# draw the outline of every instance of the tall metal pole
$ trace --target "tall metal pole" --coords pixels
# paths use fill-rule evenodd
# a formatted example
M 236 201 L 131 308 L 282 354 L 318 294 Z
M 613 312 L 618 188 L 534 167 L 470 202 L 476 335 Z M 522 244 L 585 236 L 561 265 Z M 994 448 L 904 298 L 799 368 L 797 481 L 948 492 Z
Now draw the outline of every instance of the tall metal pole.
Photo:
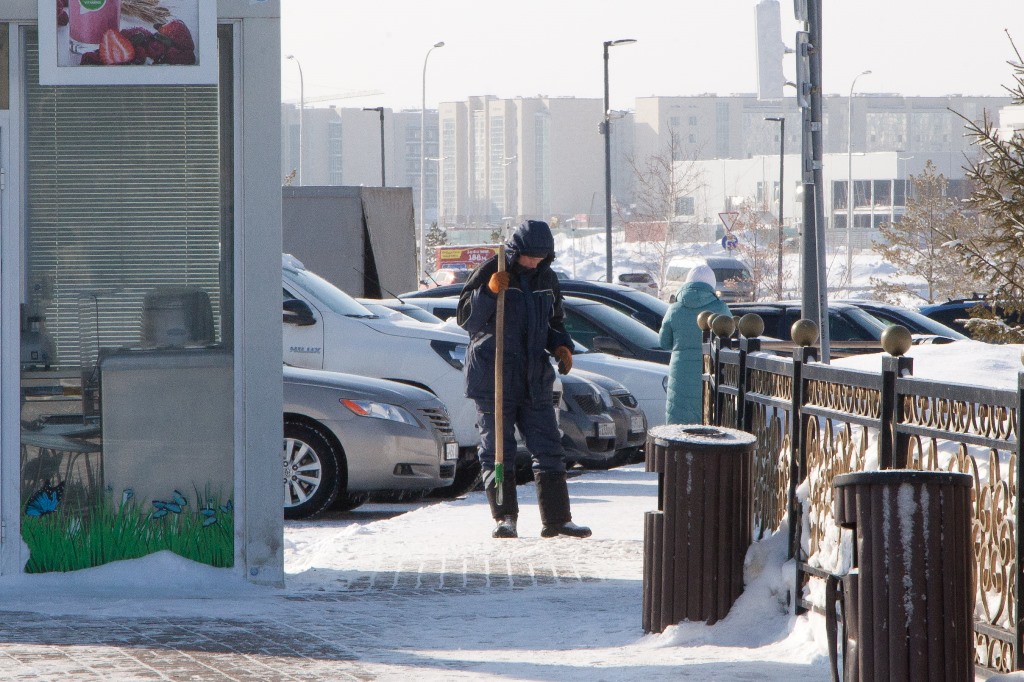
M 445 45 L 444 41 L 438 41 L 426 53 L 424 60 L 422 79 L 421 123 L 420 140 L 420 180 L 419 205 L 420 217 L 418 270 L 417 282 L 425 275 L 426 267 L 426 246 L 425 165 L 426 160 L 425 139 L 426 96 L 425 95 L 427 62 L 432 51 Z
M 636 39 L 621 39 L 603 42 L 604 92 L 604 109 L 603 120 L 601 129 L 604 136 L 605 174 L 606 260 L 606 282 L 613 283 L 612 228 L 612 200 L 611 177 L 610 112 L 609 81 L 609 48 L 614 46 L 635 43 Z
M 852 242 L 854 195 L 852 180 L 852 99 L 855 85 L 860 76 L 872 74 L 871 70 L 866 70 L 855 76 L 851 83 L 848 101 L 848 163 L 847 210 L 847 237 L 846 241 L 847 253 L 847 277 L 852 285 Z
M 384 116 L 384 107 L 378 106 L 379 107 L 364 108 L 364 111 L 375 111 L 379 113 L 380 127 L 380 143 L 381 151 L 380 155 L 381 165 L 381 186 L 386 188 L 385 161 L 385 139 Z
M 297 183 L 301 187 L 303 184 L 303 152 L 304 144 L 303 139 L 304 117 L 304 82 L 303 73 L 300 61 L 294 55 L 290 54 L 285 58 L 295 61 L 299 71 L 300 79 L 300 95 L 298 156 Z
M 822 0 L 809 0 L 808 5 L 811 40 L 814 48 L 810 55 L 810 75 L 813 85 L 811 93 L 811 124 L 810 135 L 812 156 L 813 194 L 812 192 L 817 253 L 817 305 L 821 353 L 820 361 L 826 364 L 830 362 L 830 332 L 825 261 L 823 152 L 822 59 Z
M 824 222 L 822 117 L 822 70 L 821 65 L 822 43 L 821 0 L 807 0 L 805 8 L 800 2 L 796 4 L 798 19 L 804 22 L 806 30 L 797 32 L 798 99 L 800 103 L 802 132 L 801 179 L 803 186 L 803 231 L 801 243 L 802 263 L 801 280 L 802 284 L 801 301 L 802 316 L 818 323 L 822 362 L 828 363 L 830 346 L 824 255 Z
M 785 118 L 781 116 L 779 117 L 766 117 L 766 120 L 780 122 L 780 142 L 779 187 L 778 228 L 778 243 L 777 268 L 778 286 L 779 296 L 783 296 L 783 249 L 784 239 L 783 228 L 784 224 L 783 220 L 784 214 L 784 170 L 785 148 Z

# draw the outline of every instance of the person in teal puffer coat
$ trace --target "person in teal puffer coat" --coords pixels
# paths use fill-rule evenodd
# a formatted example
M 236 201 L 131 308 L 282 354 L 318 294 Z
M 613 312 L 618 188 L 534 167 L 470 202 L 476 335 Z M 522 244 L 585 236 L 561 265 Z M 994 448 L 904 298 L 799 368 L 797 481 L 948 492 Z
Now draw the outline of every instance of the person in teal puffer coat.
M 715 314 L 731 315 L 730 308 L 716 296 L 716 278 L 710 267 L 705 264 L 700 264 L 691 270 L 665 315 L 660 331 L 660 346 L 671 351 L 667 392 L 666 424 L 694 424 L 702 422 L 702 398 L 701 389 L 703 365 L 701 347 L 702 333 L 697 324 L 697 315 L 703 311 L 710 311 Z

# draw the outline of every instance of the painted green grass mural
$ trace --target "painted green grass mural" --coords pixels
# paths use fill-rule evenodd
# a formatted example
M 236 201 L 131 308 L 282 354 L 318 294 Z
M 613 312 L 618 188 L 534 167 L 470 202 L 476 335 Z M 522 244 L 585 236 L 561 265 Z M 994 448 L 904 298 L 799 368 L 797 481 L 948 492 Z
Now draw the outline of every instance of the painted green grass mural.
M 118 501 L 109 490 L 97 504 L 80 509 L 60 505 L 63 488 L 62 483 L 54 486 L 46 485 L 31 496 L 25 505 L 21 523 L 22 536 L 32 553 L 24 571 L 31 573 L 78 570 L 120 560 L 138 558 L 157 551 L 169 550 L 189 559 L 216 567 L 233 566 L 233 505 L 231 499 L 222 504 L 220 499 L 196 491 L 191 501 L 179 491 L 172 491 L 165 500 L 156 500 L 151 503 L 136 501 L 130 489 L 123 491 Z

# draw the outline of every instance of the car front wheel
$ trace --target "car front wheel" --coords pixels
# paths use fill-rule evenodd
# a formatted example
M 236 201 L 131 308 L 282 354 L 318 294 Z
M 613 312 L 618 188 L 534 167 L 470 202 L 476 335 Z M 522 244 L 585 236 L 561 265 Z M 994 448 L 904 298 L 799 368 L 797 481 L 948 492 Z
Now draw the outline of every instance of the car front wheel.
M 344 467 L 344 455 L 336 451 L 327 437 L 314 427 L 303 422 L 285 421 L 283 448 L 284 515 L 286 519 L 303 519 L 312 518 L 331 506 L 345 482 L 339 481 L 339 464 Z

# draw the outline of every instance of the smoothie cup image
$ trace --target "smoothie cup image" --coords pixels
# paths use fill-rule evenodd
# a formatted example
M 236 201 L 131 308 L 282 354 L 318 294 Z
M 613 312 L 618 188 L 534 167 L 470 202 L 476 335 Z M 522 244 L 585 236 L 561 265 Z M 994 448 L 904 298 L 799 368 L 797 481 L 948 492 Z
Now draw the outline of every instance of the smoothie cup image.
M 73 52 L 83 54 L 97 49 L 104 34 L 107 30 L 116 30 L 120 29 L 121 5 L 121 0 L 69 0 L 69 21 L 70 47 Z

